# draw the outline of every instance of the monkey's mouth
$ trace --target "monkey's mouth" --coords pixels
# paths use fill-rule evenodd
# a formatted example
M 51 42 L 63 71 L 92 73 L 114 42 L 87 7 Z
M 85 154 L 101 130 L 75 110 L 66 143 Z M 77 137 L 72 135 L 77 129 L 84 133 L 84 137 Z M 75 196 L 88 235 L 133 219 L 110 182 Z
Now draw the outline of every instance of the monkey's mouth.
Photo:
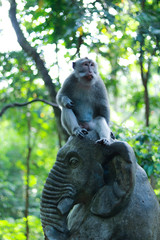
M 89 73 L 86 77 L 87 80 L 91 81 L 93 78 L 94 77 L 90 74 Z

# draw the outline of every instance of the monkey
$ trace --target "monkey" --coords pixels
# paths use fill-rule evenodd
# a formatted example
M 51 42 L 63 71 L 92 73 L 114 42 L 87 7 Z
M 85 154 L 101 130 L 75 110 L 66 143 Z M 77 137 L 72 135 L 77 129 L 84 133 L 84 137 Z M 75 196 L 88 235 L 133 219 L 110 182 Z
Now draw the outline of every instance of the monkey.
M 97 132 L 99 139 L 97 142 L 102 142 L 109 143 L 112 135 L 111 131 L 109 127 L 110 117 L 110 110 L 108 96 L 104 83 L 100 77 L 98 73 L 97 64 L 92 60 L 86 57 L 80 59 L 73 63 L 73 72 L 69 76 L 64 82 L 61 88 L 58 92 L 56 98 L 57 103 L 61 108 L 61 119 L 62 125 L 69 135 L 74 135 L 78 136 L 82 139 L 90 130 L 94 130 Z

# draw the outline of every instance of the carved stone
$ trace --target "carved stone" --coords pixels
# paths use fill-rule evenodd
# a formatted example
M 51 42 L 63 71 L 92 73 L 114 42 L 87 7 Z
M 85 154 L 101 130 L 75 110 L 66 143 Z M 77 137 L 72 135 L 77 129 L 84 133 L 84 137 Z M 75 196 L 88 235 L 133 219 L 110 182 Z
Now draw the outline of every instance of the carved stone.
M 75 240 L 79 239 L 83 240 L 87 239 L 94 240 L 160 240 L 160 207 L 155 195 L 150 185 L 145 172 L 136 162 L 135 156 L 131 147 L 126 142 L 115 141 L 110 145 L 100 145 L 96 143 L 97 137 L 94 132 L 90 132 L 83 140 L 77 137 L 70 137 L 67 143 L 59 150 L 56 161 L 48 176 L 43 190 L 41 204 L 41 220 L 46 240 Z

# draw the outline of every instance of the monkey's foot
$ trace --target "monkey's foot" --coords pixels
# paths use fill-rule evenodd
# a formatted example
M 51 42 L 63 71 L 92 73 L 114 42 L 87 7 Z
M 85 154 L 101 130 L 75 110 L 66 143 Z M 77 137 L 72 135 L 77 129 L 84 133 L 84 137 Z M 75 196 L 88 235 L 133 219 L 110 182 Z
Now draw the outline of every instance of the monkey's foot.
M 96 141 L 96 143 L 103 145 L 108 145 L 106 146 L 110 145 L 110 141 L 106 138 L 102 138 Z
M 76 128 L 75 135 L 81 138 L 84 138 L 87 133 L 88 135 L 88 131 L 84 128 L 78 128 L 77 130 Z

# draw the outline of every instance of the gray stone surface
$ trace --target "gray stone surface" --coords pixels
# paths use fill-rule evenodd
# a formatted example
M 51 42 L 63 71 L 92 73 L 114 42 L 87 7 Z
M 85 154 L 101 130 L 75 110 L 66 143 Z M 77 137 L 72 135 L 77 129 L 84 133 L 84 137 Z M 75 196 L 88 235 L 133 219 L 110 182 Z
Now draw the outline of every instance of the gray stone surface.
M 56 162 L 50 172 L 45 184 L 42 195 L 41 206 L 41 219 L 46 240 L 75 240 L 79 239 L 83 240 L 87 239 L 116 240 L 160 240 L 160 213 L 159 204 L 147 178 L 145 171 L 137 164 L 133 150 L 126 142 L 114 141 L 111 145 L 105 146 L 95 143 L 97 138 L 93 131 L 84 140 L 77 137 L 70 137 L 64 147 L 59 150 L 57 157 Z

